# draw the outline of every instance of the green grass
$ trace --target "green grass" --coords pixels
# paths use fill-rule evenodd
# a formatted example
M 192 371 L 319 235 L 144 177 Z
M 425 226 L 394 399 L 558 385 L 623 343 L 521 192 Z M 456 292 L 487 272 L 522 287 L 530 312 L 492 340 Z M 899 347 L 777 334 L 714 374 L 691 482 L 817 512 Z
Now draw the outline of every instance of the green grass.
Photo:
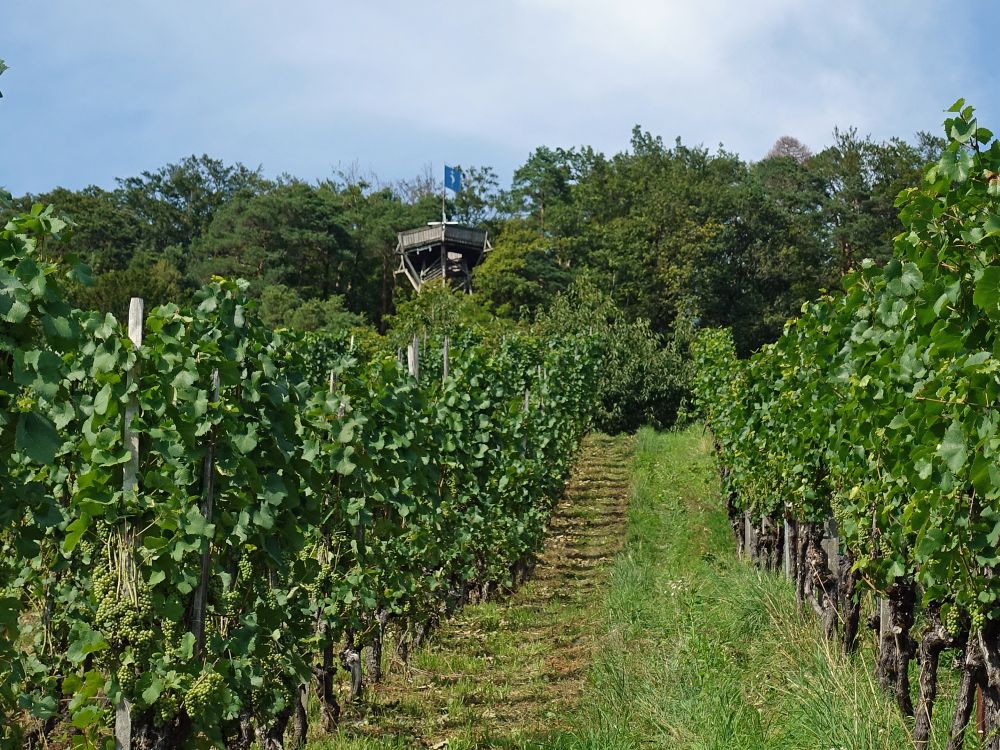
M 896 749 L 911 746 L 908 729 L 893 703 L 872 680 L 872 643 L 850 659 L 824 639 L 813 612 L 799 612 L 791 585 L 775 575 L 760 572 L 735 559 L 731 532 L 721 504 L 710 455 L 711 443 L 698 427 L 663 435 L 644 430 L 637 438 L 635 476 L 626 549 L 614 564 L 606 606 L 604 642 L 591 669 L 586 694 L 573 730 L 549 741 L 549 746 L 561 748 L 689 748 L 693 750 L 786 749 Z M 942 728 L 950 717 L 950 704 L 942 700 L 934 719 Z M 943 727 L 932 746 L 944 747 Z
M 799 610 L 791 584 L 737 560 L 711 457 L 711 443 L 699 426 L 672 433 L 639 432 L 633 445 L 632 486 L 624 548 L 611 560 L 576 571 L 557 558 L 554 567 L 508 601 L 470 607 L 415 658 L 414 670 L 377 699 L 363 732 L 349 726 L 342 735 L 310 745 L 313 750 L 378 750 L 408 747 L 601 749 L 675 748 L 697 750 L 885 750 L 911 747 L 908 725 L 871 677 L 874 642 L 868 631 L 859 654 L 848 658 L 824 638 L 813 612 Z M 552 683 L 552 664 L 573 640 L 586 642 L 585 678 Z M 944 748 L 955 676 L 944 667 L 931 748 Z M 620 533 L 620 527 L 600 526 L 600 515 L 582 501 L 591 491 L 586 479 L 575 488 L 578 504 L 570 509 L 600 533 Z M 601 456 L 592 454 L 598 465 L 590 474 L 601 476 Z

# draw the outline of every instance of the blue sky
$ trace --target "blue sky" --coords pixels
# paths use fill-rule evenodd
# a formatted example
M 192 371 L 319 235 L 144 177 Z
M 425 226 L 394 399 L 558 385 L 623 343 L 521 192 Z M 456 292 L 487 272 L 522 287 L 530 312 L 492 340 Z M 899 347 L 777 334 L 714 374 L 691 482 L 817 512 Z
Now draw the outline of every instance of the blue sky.
M 505 182 L 536 146 L 590 145 L 609 154 L 626 148 L 632 126 L 637 124 L 667 139 L 725 147 L 757 160 L 781 134 L 795 135 L 817 151 L 829 142 L 835 124 L 881 137 L 939 129 L 943 109 L 962 95 L 978 106 L 983 124 L 1000 132 L 995 103 L 1000 5 L 964 2 L 819 0 L 616 0 L 398 1 L 116 0 L 4 0 L 0 8 L 0 55 L 11 68 L 0 80 L 0 184 L 15 194 L 91 184 L 113 187 L 115 177 L 134 175 L 194 153 L 263 167 L 265 174 L 320 179 L 353 165 L 389 181 L 416 176 L 430 164 L 439 180 L 443 162 L 493 166 Z

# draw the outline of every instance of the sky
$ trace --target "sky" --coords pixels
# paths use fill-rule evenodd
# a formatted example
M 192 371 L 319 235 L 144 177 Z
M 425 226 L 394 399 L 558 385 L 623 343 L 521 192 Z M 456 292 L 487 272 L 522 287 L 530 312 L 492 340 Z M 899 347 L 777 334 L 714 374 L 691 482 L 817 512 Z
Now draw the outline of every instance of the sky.
M 993 31 L 1000 23 L 1000 6 L 986 2 L 910 0 L 509 0 L 351 0 L 200 0 L 1 0 L 0 5 L 0 56 L 10 68 L 0 79 L 0 185 L 16 195 L 57 187 L 114 186 L 116 177 L 128 177 L 197 153 L 314 181 L 348 169 L 389 181 L 414 177 L 429 168 L 439 179 L 445 163 L 494 167 L 504 185 L 535 148 L 588 145 L 609 155 L 626 149 L 634 124 L 666 139 L 735 151 L 751 161 L 761 158 L 780 135 L 793 135 L 816 151 L 831 143 L 833 127 L 851 127 L 879 139 L 941 129 L 942 111 L 961 95 L 977 106 L 982 124 L 1000 132 L 996 101 L 1000 51 Z

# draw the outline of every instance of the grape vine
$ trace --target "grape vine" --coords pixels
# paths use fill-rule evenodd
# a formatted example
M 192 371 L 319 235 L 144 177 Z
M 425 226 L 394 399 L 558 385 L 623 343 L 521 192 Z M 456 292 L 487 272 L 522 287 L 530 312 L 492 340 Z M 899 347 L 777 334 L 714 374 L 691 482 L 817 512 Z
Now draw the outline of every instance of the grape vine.
M 895 257 L 882 268 L 867 262 L 843 279 L 843 292 L 805 305 L 800 318 L 788 324 L 781 339 L 745 361 L 737 360 L 726 331 L 703 331 L 694 349 L 699 368 L 695 391 L 714 434 L 735 530 L 745 549 L 747 526 L 757 541 L 754 556 L 773 564 L 783 525 L 792 540 L 799 596 L 827 618 L 829 634 L 841 630 L 846 648 L 853 648 L 858 628 L 859 599 L 868 590 L 881 602 L 873 622 L 880 633 L 878 676 L 906 714 L 915 716 L 914 739 L 918 747 L 927 747 L 936 685 L 937 655 L 944 648 L 960 649 L 967 678 L 961 684 L 950 747 L 959 747 L 973 687 L 983 686 L 988 747 L 997 747 L 1000 724 L 1000 577 L 1000 505 L 1000 358 L 1000 143 L 978 122 L 973 109 L 960 100 L 952 107 L 944 128 L 949 144 L 940 160 L 927 168 L 923 184 L 903 191 L 896 202 L 904 229 L 895 239 Z M 835 518 L 840 547 L 836 560 L 825 559 L 822 523 Z M 919 648 L 922 658 L 914 708 L 908 666 Z M 918 607 L 922 611 L 923 631 L 912 633 Z
M 5 448 L 0 483 L 0 745 L 18 748 L 69 731 L 77 747 L 110 747 L 116 708 L 128 711 L 133 747 L 240 746 L 252 726 L 258 738 L 281 737 L 288 721 L 301 719 L 300 690 L 317 679 L 325 718 L 338 713 L 330 687 L 340 661 L 351 673 L 353 694 L 361 690 L 361 651 L 380 652 L 386 628 L 394 626 L 403 645 L 417 641 L 435 621 L 468 599 L 514 583 L 541 546 L 550 512 L 594 407 L 592 383 L 599 354 L 592 338 L 542 339 L 513 332 L 497 344 L 466 335 L 450 344 L 448 377 L 432 366 L 416 380 L 393 355 L 320 336 L 270 331 L 257 320 L 242 282 L 215 279 L 200 292 L 191 310 L 167 304 L 147 313 L 142 345 L 134 345 L 117 319 L 70 309 L 61 293 L 62 276 L 83 279 L 84 270 L 47 261 L 46 244 L 58 241 L 62 225 L 49 209 L 40 207 L 11 221 L 0 234 L 0 319 L 0 440 Z M 443 342 L 432 338 L 422 344 L 424 361 L 441 360 Z M 136 463 L 125 438 L 127 413 L 140 447 Z

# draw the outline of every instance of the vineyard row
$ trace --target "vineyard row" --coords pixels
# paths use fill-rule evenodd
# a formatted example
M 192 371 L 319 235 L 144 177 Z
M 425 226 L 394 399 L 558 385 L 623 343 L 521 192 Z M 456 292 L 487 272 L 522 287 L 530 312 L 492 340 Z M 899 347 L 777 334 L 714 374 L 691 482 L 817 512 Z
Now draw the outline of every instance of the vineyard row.
M 695 346 L 697 399 L 714 435 L 736 539 L 762 566 L 778 568 L 785 548 L 799 599 L 820 614 L 829 637 L 839 636 L 847 652 L 856 649 L 864 596 L 879 602 L 869 623 L 878 634 L 877 678 L 913 723 L 913 738 L 918 749 L 929 745 L 941 653 L 954 649 L 961 674 L 947 748 L 961 748 L 977 688 L 982 691 L 984 748 L 1000 748 L 1000 336 L 1000 144 L 960 99 L 944 123 L 949 144 L 940 160 L 928 167 L 922 184 L 902 192 L 896 202 L 904 229 L 895 239 L 895 257 L 882 268 L 867 262 L 844 278 L 842 291 L 804 306 L 800 318 L 788 324 L 782 337 L 746 361 L 737 360 L 727 331 L 703 331 Z M 916 689 L 910 684 L 910 666 L 915 657 L 919 664 Z M 823 531 L 836 521 L 836 542 Z
M 594 404 L 594 380 L 599 353 L 592 337 L 543 338 L 515 332 L 487 342 L 470 333 L 423 341 L 418 373 L 416 346 L 408 368 L 396 356 L 363 355 L 328 337 L 271 331 L 257 320 L 242 283 L 217 279 L 200 291 L 192 310 L 167 305 L 135 315 L 128 330 L 111 316 L 70 309 L 63 292 L 66 268 L 47 259 L 63 225 L 48 209 L 37 207 L 0 230 L 0 495 L 0 745 L 33 748 L 60 741 L 76 747 L 281 747 L 289 724 L 299 745 L 307 732 L 306 692 L 318 698 L 322 729 L 333 730 L 339 715 L 337 677 L 343 667 L 351 699 L 380 674 L 388 629 L 403 659 L 439 618 L 471 599 L 514 584 L 527 574 Z

